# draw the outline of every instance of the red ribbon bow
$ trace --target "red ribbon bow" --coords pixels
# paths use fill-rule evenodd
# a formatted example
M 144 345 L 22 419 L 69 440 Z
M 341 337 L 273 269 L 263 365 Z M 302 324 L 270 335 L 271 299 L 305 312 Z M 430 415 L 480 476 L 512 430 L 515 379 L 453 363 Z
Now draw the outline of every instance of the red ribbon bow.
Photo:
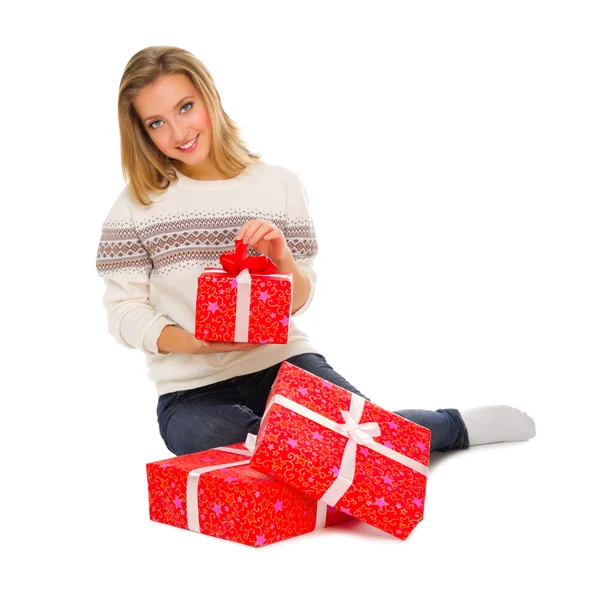
M 220 261 L 223 268 L 230 274 L 237 275 L 243 270 L 247 268 L 251 274 L 271 274 L 277 272 L 277 265 L 267 255 L 253 256 L 247 256 L 247 251 L 248 245 L 244 244 L 242 240 L 235 240 L 235 251 L 227 251 L 220 256 Z

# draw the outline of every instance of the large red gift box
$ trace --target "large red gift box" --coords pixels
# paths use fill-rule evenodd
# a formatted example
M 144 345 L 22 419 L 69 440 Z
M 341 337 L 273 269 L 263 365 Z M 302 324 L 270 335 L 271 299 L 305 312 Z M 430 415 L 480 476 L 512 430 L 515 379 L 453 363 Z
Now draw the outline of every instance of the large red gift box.
M 223 268 L 205 268 L 198 280 L 195 334 L 196 339 L 217 342 L 232 342 L 285 344 L 288 340 L 289 321 L 291 317 L 293 274 L 276 274 L 277 267 L 273 261 L 265 255 L 246 257 L 247 246 L 240 240 L 235 242 L 235 251 L 229 251 L 219 256 Z
M 257 471 L 269 474 L 306 494 L 403 540 L 407 537 L 423 517 L 430 448 L 430 430 L 404 418 L 286 361 L 282 363 L 272 388 L 257 437 L 250 466 Z
M 237 542 L 258 547 L 352 519 L 351 517 L 311 498 L 249 467 L 251 453 L 245 448 L 243 443 L 176 457 L 146 464 L 147 471 L 150 513 L 151 520 Z

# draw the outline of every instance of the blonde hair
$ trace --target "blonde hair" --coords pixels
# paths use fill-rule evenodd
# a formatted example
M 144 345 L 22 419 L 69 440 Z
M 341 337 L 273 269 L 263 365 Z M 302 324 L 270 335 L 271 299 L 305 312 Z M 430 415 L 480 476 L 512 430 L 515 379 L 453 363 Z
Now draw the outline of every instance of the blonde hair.
M 118 97 L 118 115 L 121 149 L 121 163 L 123 175 L 136 199 L 145 206 L 151 203 L 148 194 L 149 190 L 165 190 L 171 183 L 178 180 L 177 172 L 169 158 L 155 146 L 133 106 L 133 100 L 141 90 L 161 77 L 176 74 L 186 74 L 207 105 L 212 128 L 212 140 L 209 157 L 217 167 L 228 177 L 236 177 L 251 163 L 261 163 L 261 155 L 249 151 L 240 136 L 240 129 L 223 110 L 220 97 L 212 77 L 205 65 L 187 50 L 171 46 L 150 46 L 134 54 L 127 63 L 120 83 Z

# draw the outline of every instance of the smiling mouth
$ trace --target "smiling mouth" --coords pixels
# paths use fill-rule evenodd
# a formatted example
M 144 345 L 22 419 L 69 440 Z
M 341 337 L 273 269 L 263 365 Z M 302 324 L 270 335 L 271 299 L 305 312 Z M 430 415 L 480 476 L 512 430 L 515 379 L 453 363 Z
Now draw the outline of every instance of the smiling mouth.
M 192 140 L 188 141 L 180 146 L 177 146 L 178 149 L 181 149 L 186 150 L 192 147 L 198 138 L 198 137 L 200 133 L 197 134 Z

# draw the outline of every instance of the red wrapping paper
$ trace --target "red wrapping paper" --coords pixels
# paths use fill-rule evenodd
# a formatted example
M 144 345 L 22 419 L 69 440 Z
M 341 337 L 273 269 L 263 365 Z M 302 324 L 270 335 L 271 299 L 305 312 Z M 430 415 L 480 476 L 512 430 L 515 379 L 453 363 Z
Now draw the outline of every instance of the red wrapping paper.
M 258 547 L 313 531 L 317 525 L 317 501 L 267 475 L 251 469 L 248 464 L 232 465 L 238 462 L 249 462 L 250 456 L 242 443 L 228 447 L 244 451 L 247 455 L 213 449 L 146 464 L 148 483 L 150 520 L 190 530 L 187 499 L 189 478 L 191 470 L 224 464 L 230 466 L 220 469 L 198 474 L 195 496 L 197 500 L 196 531 L 220 538 Z M 329 526 L 351 519 L 351 517 L 321 503 L 325 515 L 320 525 Z M 190 511 L 196 506 L 193 502 Z
M 253 257 L 246 257 L 247 246 L 240 241 L 236 241 L 236 250 L 224 253 L 220 258 L 223 269 L 208 268 L 198 277 L 195 335 L 196 339 L 217 342 L 228 342 L 243 341 L 247 343 L 268 344 L 285 344 L 288 340 L 289 323 L 291 317 L 293 278 L 292 274 L 275 274 L 277 267 L 273 261 L 264 255 Z M 236 339 L 236 322 L 238 298 L 240 294 L 240 275 L 244 270 L 248 271 L 251 280 L 248 314 L 247 339 Z
M 278 403 L 275 396 L 281 395 L 295 403 L 306 407 L 339 425 L 346 424 L 341 411 L 350 409 L 352 393 L 288 362 L 283 362 L 273 385 L 261 424 L 250 466 L 257 471 L 272 475 L 279 480 L 315 499 L 322 499 L 340 473 L 342 458 L 348 442 L 348 438 Z M 370 449 L 368 445 L 356 444 L 356 459 L 354 477 L 348 489 L 333 506 L 340 510 L 404 541 L 422 519 L 425 501 L 426 478 L 430 449 L 430 430 L 357 396 L 365 405 L 359 423 L 376 422 L 382 435 L 373 437 L 374 442 L 408 458 L 419 471 Z

